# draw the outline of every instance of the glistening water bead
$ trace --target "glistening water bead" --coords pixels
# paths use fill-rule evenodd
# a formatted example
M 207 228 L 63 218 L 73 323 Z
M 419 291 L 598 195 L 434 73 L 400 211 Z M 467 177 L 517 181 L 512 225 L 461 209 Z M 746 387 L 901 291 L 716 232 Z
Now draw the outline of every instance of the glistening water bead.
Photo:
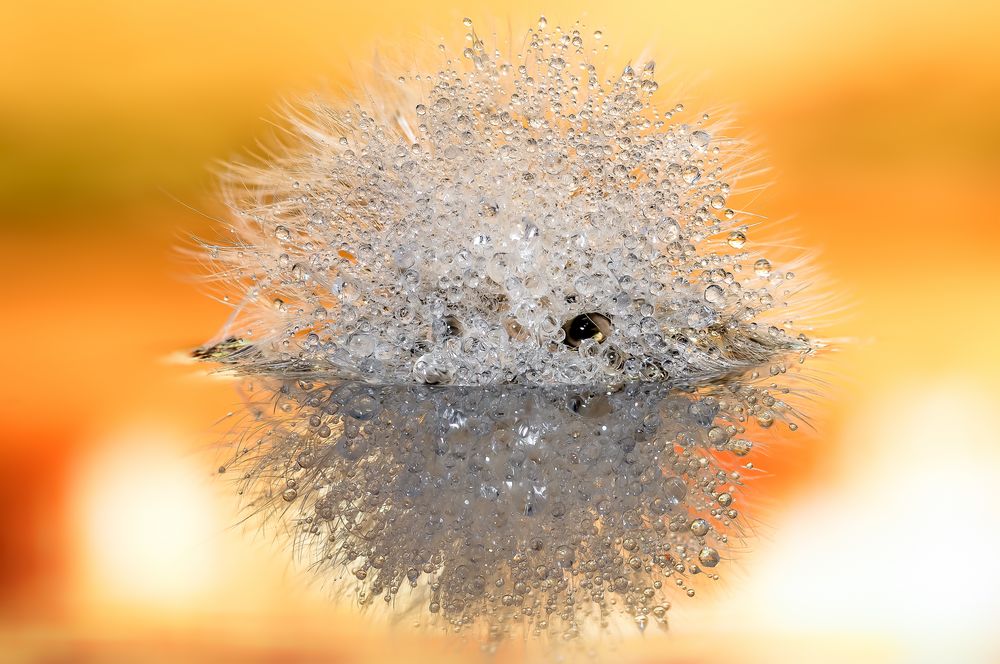
M 350 103 L 311 102 L 288 118 L 292 140 L 263 166 L 234 165 L 227 178 L 234 241 L 207 245 L 206 252 L 236 311 L 219 341 L 195 353 L 244 377 L 248 422 L 223 470 L 236 470 L 248 511 L 290 530 L 300 552 L 364 604 L 420 602 L 430 618 L 458 630 L 481 629 L 494 640 L 516 630 L 576 637 L 590 620 L 603 627 L 621 613 L 637 626 L 666 625 L 671 595 L 695 596 L 694 581 L 715 578 L 741 535 L 742 472 L 753 467 L 745 458 L 766 428 L 795 419 L 795 380 L 803 360 L 820 347 L 794 317 L 803 288 L 753 249 L 746 219 L 731 202 L 732 176 L 741 167 L 739 146 L 704 116 L 690 124 L 680 122 L 681 104 L 660 112 L 652 62 L 604 75 L 580 30 L 550 29 L 544 18 L 507 57 L 470 29 L 460 52 L 435 72 L 386 77 Z

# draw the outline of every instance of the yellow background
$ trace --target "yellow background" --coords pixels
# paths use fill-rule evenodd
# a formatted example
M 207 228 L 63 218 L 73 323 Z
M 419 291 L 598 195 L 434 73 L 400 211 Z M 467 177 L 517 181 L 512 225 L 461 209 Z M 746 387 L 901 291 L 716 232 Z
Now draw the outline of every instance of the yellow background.
M 269 134 L 279 100 L 313 89 L 349 85 L 380 53 L 432 48 L 437 35 L 457 35 L 464 15 L 523 31 L 538 18 L 541 4 L 401 2 L 11 2 L 0 11 L 0 272 L 3 276 L 0 409 L 0 659 L 14 661 L 467 661 L 476 653 L 435 636 L 389 628 L 330 603 L 322 587 L 303 578 L 265 534 L 237 527 L 231 488 L 214 479 L 213 422 L 239 403 L 231 383 L 206 378 L 170 357 L 205 340 L 226 316 L 225 308 L 199 293 L 175 248 L 207 228 L 214 213 L 211 168 Z M 829 332 L 852 340 L 834 360 L 828 402 L 816 406 L 817 429 L 759 459 L 762 535 L 720 592 L 674 604 L 671 633 L 628 639 L 616 657 L 622 661 L 1000 661 L 997 485 L 1000 451 L 994 416 L 1000 408 L 1000 239 L 995 206 L 1000 160 L 1000 4 L 985 2 L 546 2 L 550 25 L 582 19 L 610 42 L 612 60 L 652 55 L 689 108 L 728 106 L 765 155 L 774 185 L 753 202 L 753 211 L 789 223 L 848 305 Z M 497 661 L 518 661 L 524 649 L 515 643 L 502 650 Z

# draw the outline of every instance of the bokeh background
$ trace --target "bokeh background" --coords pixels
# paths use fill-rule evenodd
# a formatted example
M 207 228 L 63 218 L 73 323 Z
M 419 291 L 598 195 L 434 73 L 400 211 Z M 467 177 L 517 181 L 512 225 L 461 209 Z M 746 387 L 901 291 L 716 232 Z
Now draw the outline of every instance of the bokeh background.
M 1000 344 L 1000 237 L 995 206 L 1000 160 L 1000 3 L 951 1 L 599 2 L 498 3 L 225 1 L 65 2 L 6 3 L 0 13 L 0 274 L 2 278 L 0 417 L 0 662 L 475 661 L 476 649 L 359 616 L 302 576 L 266 534 L 239 527 L 230 488 L 213 476 L 215 421 L 239 405 L 234 387 L 174 358 L 207 338 L 227 315 L 226 307 L 200 294 L 176 248 L 222 212 L 214 200 L 211 168 L 269 134 L 279 100 L 311 90 L 349 85 L 380 52 L 431 48 L 437 35 L 459 35 L 461 17 L 488 18 L 519 33 L 544 12 L 552 25 L 581 18 L 611 44 L 611 60 L 653 54 L 689 108 L 729 106 L 766 155 L 774 184 L 753 202 L 755 212 L 790 223 L 848 305 L 828 333 L 852 340 L 834 359 L 829 402 L 816 405 L 816 428 L 761 459 L 762 534 L 720 593 L 674 604 L 671 631 L 627 639 L 615 647 L 620 662 L 1000 662 L 999 478 Z M 522 644 L 509 644 L 495 661 L 520 661 Z

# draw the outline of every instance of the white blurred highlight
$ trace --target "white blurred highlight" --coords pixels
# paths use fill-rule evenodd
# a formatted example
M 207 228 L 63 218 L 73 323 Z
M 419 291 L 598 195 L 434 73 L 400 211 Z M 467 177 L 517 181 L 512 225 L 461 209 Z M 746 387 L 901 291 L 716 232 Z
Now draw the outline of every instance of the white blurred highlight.
M 774 541 L 760 544 L 759 564 L 749 569 L 744 591 L 726 601 L 724 611 L 771 633 L 871 635 L 890 638 L 902 661 L 998 661 L 1000 646 L 994 621 L 1000 610 L 1000 568 L 991 562 L 1000 544 L 995 486 L 1000 468 L 1000 451 L 994 422 L 1000 406 L 995 390 L 958 380 L 883 391 L 893 396 L 859 412 L 845 432 L 846 441 L 830 448 L 844 450 L 840 481 L 790 507 L 776 527 Z
M 177 452 L 186 447 L 154 426 L 133 429 L 115 436 L 96 447 L 96 453 L 84 466 L 76 484 L 74 500 L 81 526 L 80 549 L 83 554 L 82 583 L 100 588 L 96 596 L 123 603 L 166 607 L 188 601 L 202 591 L 217 564 L 217 549 L 213 541 L 222 527 L 216 515 L 212 494 L 204 478 L 207 474 L 195 459 L 188 461 Z

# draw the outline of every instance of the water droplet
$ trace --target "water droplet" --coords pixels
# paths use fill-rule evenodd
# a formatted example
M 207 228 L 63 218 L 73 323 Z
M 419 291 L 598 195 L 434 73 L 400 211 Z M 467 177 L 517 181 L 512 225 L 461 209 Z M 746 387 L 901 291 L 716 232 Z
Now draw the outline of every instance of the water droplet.
M 660 235 L 664 242 L 670 243 L 677 241 L 680 236 L 680 227 L 677 221 L 673 218 L 667 218 L 663 223 L 662 230 L 660 231 Z
M 370 395 L 366 394 L 362 394 L 354 397 L 348 402 L 346 410 L 347 414 L 355 419 L 364 421 L 372 419 L 378 411 L 378 403 L 376 399 Z
M 705 300 L 714 304 L 718 304 L 723 302 L 725 298 L 723 288 L 716 284 L 714 284 L 707 287 L 704 293 Z
M 567 568 L 571 567 L 575 561 L 576 552 L 574 547 L 566 544 L 557 546 L 555 551 L 557 563 L 560 567 Z
M 714 568 L 720 561 L 720 556 L 717 550 L 711 547 L 704 547 L 699 553 L 698 558 L 701 565 L 710 568 Z
M 697 149 L 704 151 L 710 140 L 710 135 L 708 132 L 701 130 L 697 130 L 692 133 L 690 139 L 691 145 Z
M 664 481 L 663 486 L 663 490 L 669 501 L 672 505 L 676 505 L 683 501 L 687 494 L 687 486 L 683 479 L 679 477 L 671 477 Z
M 704 519 L 699 518 L 692 521 L 690 525 L 690 529 L 692 533 L 699 537 L 705 536 L 709 530 L 709 523 Z
M 363 357 L 371 355 L 375 350 L 377 342 L 376 338 L 371 334 L 358 333 L 351 336 L 348 340 L 348 350 L 355 356 Z
M 727 444 L 727 448 L 735 455 L 740 457 L 745 456 L 752 450 L 752 442 L 744 439 L 733 439 Z

